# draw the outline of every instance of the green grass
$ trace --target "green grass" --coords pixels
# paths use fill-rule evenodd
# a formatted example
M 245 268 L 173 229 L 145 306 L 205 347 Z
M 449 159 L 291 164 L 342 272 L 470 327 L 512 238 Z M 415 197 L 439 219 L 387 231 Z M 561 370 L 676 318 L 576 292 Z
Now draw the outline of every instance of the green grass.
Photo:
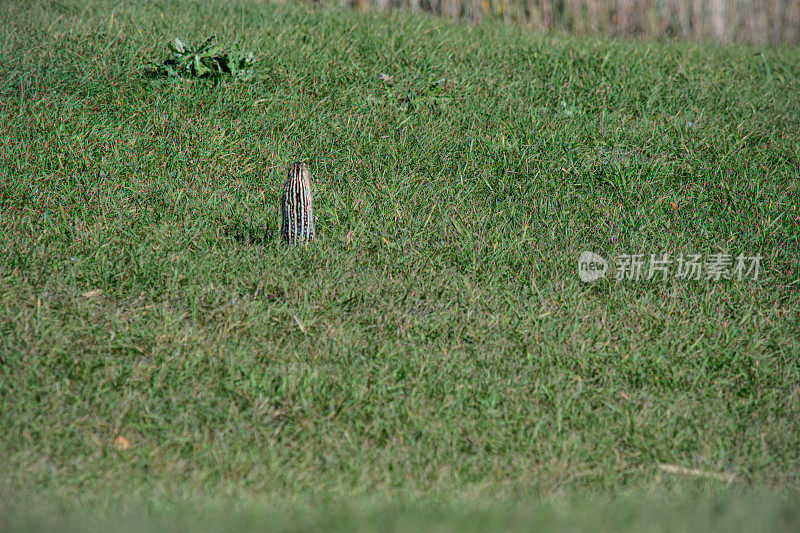
M 242 509 L 241 521 L 286 504 L 311 528 L 337 515 L 341 529 L 443 516 L 441 527 L 502 527 L 517 508 L 552 509 L 515 526 L 597 524 L 591 500 L 697 498 L 711 503 L 693 519 L 664 518 L 663 528 L 737 525 L 742 508 L 775 527 L 800 521 L 790 509 L 800 487 L 800 263 L 800 135 L 800 51 L 646 42 L 614 42 L 541 35 L 491 24 L 474 28 L 426 18 L 381 16 L 258 2 L 62 1 L 0 5 L 0 428 L 0 493 L 12 515 L 25 516 L 38 506 L 75 516 L 123 505 L 169 511 L 180 504 Z M 759 280 L 581 283 L 576 258 L 587 248 L 610 258 L 627 253 L 726 253 L 764 256 Z M 175 35 L 197 43 L 211 33 L 257 55 L 251 81 L 149 80 L 142 66 L 167 57 L 166 43 Z M 319 240 L 307 248 L 280 245 L 276 212 L 285 169 L 296 158 L 310 163 Z M 656 468 L 661 463 L 738 476 L 732 486 L 707 478 L 681 480 Z M 610 503 L 597 504 L 613 526 L 638 528 L 648 506 L 631 503 L 630 520 Z M 132 446 L 121 452 L 111 444 L 121 434 Z M 764 506 L 742 503 L 766 493 Z
M 234 506 L 236 512 L 231 512 L 230 505 L 205 503 L 204 508 L 180 503 L 148 510 L 116 509 L 111 514 L 108 510 L 84 509 L 81 513 L 39 508 L 37 516 L 21 519 L 17 516 L 8 521 L 9 529 L 58 531 L 109 530 L 111 525 L 114 531 L 187 531 L 208 530 L 237 532 L 270 530 L 287 531 L 439 531 L 443 532 L 560 530 L 569 531 L 616 532 L 623 530 L 658 531 L 793 531 L 800 518 L 796 502 L 781 502 L 773 498 L 750 494 L 747 498 L 720 496 L 691 501 L 684 497 L 668 503 L 659 498 L 628 498 L 612 503 L 590 498 L 579 502 L 565 501 L 537 502 L 522 506 L 496 502 L 444 503 L 440 501 L 378 503 L 361 499 L 357 507 L 316 502 L 310 513 L 308 504 L 282 505 L 277 509 L 267 505 Z

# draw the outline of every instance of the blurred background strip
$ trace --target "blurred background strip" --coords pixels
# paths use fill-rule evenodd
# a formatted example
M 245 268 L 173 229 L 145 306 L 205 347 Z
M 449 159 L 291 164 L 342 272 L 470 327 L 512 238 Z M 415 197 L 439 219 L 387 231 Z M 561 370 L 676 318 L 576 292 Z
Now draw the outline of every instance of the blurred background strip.
M 612 36 L 630 36 L 661 39 L 667 38 L 760 44 L 797 44 L 800 39 L 800 0 L 711 0 L 701 1 L 679 0 L 337 0 L 343 5 L 362 10 L 376 9 L 380 10 L 399 9 L 415 12 L 427 12 L 453 19 L 462 19 L 476 23 L 486 19 L 497 19 L 547 30 L 568 31 L 579 35 L 592 34 Z

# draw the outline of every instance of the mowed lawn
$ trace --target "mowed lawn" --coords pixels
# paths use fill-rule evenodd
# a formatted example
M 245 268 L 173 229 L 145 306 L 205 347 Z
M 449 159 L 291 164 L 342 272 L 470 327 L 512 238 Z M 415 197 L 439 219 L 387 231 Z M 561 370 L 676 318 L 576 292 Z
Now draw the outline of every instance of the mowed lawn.
M 550 526 L 714 529 L 758 523 L 793 528 L 800 524 L 800 208 L 800 50 L 721 47 L 709 44 L 586 40 L 488 24 L 475 28 L 426 17 L 368 15 L 305 5 L 234 2 L 66 1 L 7 2 L 0 6 L 0 510 L 0 528 L 30 525 L 31 516 L 110 518 L 121 509 L 182 524 L 252 525 L 277 518 L 280 527 L 415 527 L 436 522 L 444 529 Z M 617 268 L 591 285 L 579 279 L 577 256 L 586 249 L 610 260 L 632 254 L 652 255 L 761 256 L 759 275 L 697 280 L 676 277 L 616 280 Z M 198 43 L 212 33 L 256 55 L 251 80 L 148 79 L 143 66 L 166 59 L 171 37 Z M 286 169 L 296 159 L 311 167 L 318 238 L 310 247 L 284 247 L 278 239 L 278 204 Z

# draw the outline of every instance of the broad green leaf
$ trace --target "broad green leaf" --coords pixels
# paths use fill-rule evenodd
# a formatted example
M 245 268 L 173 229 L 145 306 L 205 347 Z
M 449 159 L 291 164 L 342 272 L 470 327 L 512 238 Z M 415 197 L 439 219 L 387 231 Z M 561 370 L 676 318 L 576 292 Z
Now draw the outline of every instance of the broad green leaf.
M 202 61 L 200 55 L 195 55 L 193 58 L 193 62 L 194 74 L 199 77 L 202 77 L 210 73 L 211 71 Z
M 187 47 L 185 43 L 176 37 L 168 45 L 171 51 L 176 54 L 184 54 Z
M 212 57 L 218 55 L 222 52 L 224 48 L 224 44 L 215 44 L 207 50 L 203 52 L 202 53 L 203 56 Z

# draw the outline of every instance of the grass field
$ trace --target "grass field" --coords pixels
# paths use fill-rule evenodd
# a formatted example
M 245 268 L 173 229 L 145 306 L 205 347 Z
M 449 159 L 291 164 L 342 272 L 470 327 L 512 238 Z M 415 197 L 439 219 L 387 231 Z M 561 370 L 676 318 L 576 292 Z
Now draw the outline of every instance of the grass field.
M 0 5 L 0 506 L 0 529 L 37 528 L 52 522 L 81 529 L 134 514 L 146 525 L 311 528 L 482 528 L 735 529 L 747 524 L 791 530 L 800 525 L 800 241 L 800 107 L 800 50 L 592 40 L 542 35 L 490 24 L 472 28 L 423 17 L 383 16 L 260 2 L 63 1 Z M 577 257 L 585 249 L 610 259 L 625 254 L 763 255 L 758 279 L 579 280 Z M 199 41 L 213 33 L 256 54 L 254 76 L 248 81 L 156 80 L 144 76 L 143 65 L 166 58 L 169 38 Z M 302 159 L 313 169 L 318 242 L 289 249 L 278 242 L 277 206 L 286 167 Z M 658 465 L 696 469 L 701 475 L 678 476 Z

